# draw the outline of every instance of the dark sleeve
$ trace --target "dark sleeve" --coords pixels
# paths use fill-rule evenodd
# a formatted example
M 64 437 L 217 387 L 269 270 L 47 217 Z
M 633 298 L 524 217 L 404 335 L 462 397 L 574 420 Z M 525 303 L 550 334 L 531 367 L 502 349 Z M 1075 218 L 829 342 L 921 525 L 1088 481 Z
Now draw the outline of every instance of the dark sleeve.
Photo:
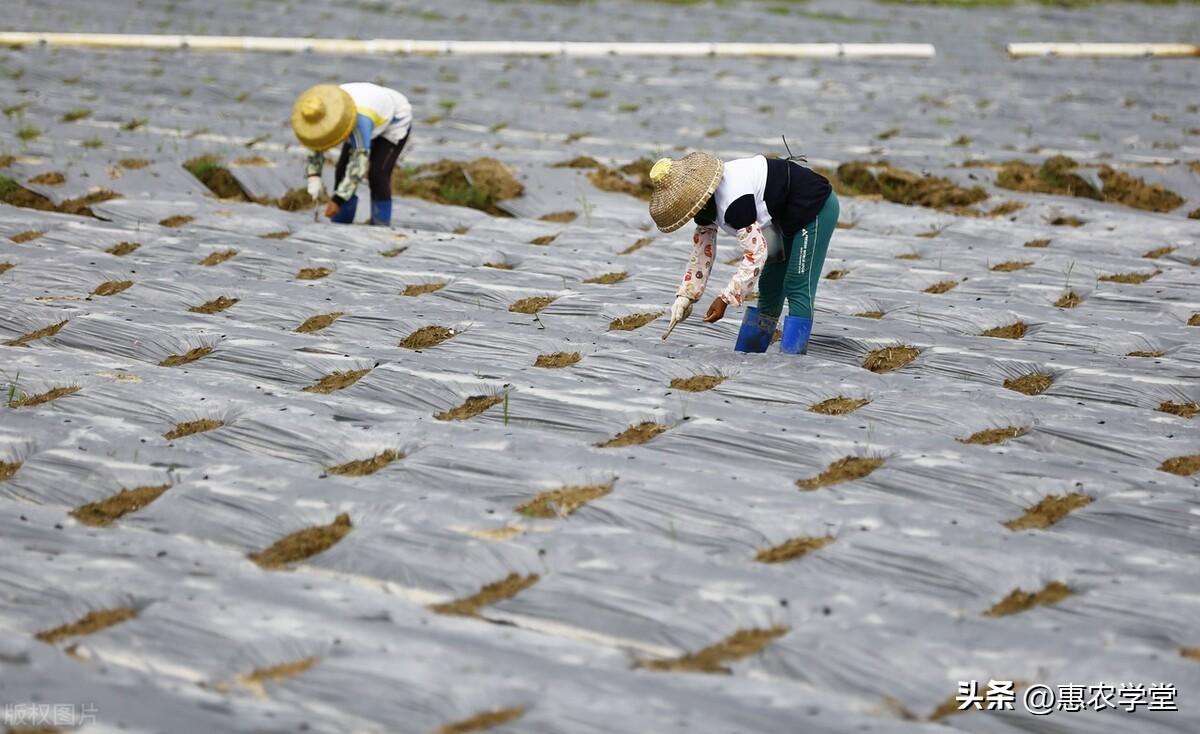
M 724 216 L 725 224 L 733 229 L 742 229 L 755 223 L 758 219 L 757 210 L 753 194 L 745 194 L 732 202 L 726 209 Z

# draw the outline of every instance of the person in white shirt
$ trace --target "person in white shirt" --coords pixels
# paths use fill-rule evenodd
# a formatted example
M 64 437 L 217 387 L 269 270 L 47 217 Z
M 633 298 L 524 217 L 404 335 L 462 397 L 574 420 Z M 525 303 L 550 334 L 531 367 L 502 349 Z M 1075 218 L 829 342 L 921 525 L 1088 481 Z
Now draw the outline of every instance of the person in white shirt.
M 757 156 L 724 162 L 708 153 L 692 153 L 679 160 L 659 159 L 648 174 L 654 188 L 649 206 L 652 218 L 662 232 L 673 232 L 693 219 L 696 225 L 691 256 L 671 310 L 671 327 L 687 318 L 706 288 L 715 256 L 715 242 L 718 229 L 735 236 L 744 254 L 728 285 L 712 302 L 703 321 L 711 323 L 722 319 L 729 304 L 739 306 L 756 282 L 759 294 L 757 307 L 747 307 L 734 349 L 743 352 L 765 352 L 771 342 L 786 296 L 789 312 L 782 329 L 781 352 L 805 354 L 812 327 L 813 305 L 824 259 L 839 216 L 839 202 L 826 178 L 792 160 Z M 768 237 L 777 234 L 778 252 L 768 246 Z
M 312 151 L 307 160 L 308 193 L 316 200 L 322 193 L 321 173 L 325 151 L 341 144 L 342 148 L 335 170 L 335 189 L 323 213 L 335 223 L 353 223 L 357 205 L 357 188 L 365 177 L 368 182 L 371 195 L 371 224 L 390 226 L 392 213 L 391 190 L 392 171 L 408 143 L 412 122 L 412 108 L 406 97 L 398 91 L 370 83 L 348 83 L 338 86 L 321 83 L 300 94 L 293 107 L 291 119 L 293 130 L 301 143 Z

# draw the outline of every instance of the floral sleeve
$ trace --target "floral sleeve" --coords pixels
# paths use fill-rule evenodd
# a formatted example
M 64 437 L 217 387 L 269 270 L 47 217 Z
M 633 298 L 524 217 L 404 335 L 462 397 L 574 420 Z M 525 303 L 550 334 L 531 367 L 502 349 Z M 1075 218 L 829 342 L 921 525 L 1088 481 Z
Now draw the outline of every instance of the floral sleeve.
M 729 283 L 721 295 L 728 304 L 739 306 L 758 279 L 767 256 L 767 243 L 761 227 L 757 222 L 737 231 L 737 240 L 743 251 L 743 257 Z
M 306 176 L 310 177 L 315 176 L 320 176 L 325 162 L 325 156 L 323 152 L 317 151 L 311 151 L 306 160 Z
M 708 225 L 698 225 L 693 236 L 693 249 L 689 263 L 677 292 L 677 295 L 685 296 L 694 301 L 698 300 L 704 293 L 713 264 L 715 255 L 715 243 L 717 228 L 715 224 Z

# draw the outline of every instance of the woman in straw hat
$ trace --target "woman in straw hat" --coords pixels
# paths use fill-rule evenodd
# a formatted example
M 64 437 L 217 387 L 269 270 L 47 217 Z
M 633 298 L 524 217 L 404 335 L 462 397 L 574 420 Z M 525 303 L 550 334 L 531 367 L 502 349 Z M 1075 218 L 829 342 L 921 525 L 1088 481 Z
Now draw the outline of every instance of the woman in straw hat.
M 740 305 L 756 281 L 758 286 L 758 306 L 747 307 L 734 349 L 743 352 L 765 352 L 770 344 L 786 297 L 789 311 L 782 328 L 781 352 L 805 354 L 812 327 L 814 297 L 828 246 L 839 216 L 839 203 L 828 180 L 795 161 L 758 156 L 724 162 L 709 153 L 696 152 L 677 160 L 659 159 L 649 173 L 653 189 L 649 210 L 660 231 L 673 232 L 692 220 L 696 223 L 691 257 L 671 311 L 672 327 L 689 316 L 694 303 L 703 295 L 714 262 L 717 229 L 735 236 L 744 254 L 726 288 L 713 300 L 703 321 L 711 323 L 722 319 L 728 305 Z
M 291 121 L 294 132 L 301 143 L 312 151 L 307 162 L 308 192 L 315 199 L 322 194 L 321 172 L 324 162 L 324 152 L 340 144 L 342 148 L 335 170 L 335 190 L 323 213 L 335 223 L 353 223 L 357 205 L 357 188 L 364 178 L 368 180 L 371 196 L 371 224 L 389 226 L 391 221 L 391 174 L 408 140 L 412 119 L 411 105 L 404 95 L 392 89 L 369 83 L 348 83 L 343 85 L 321 84 L 311 87 L 298 97 L 292 109 Z

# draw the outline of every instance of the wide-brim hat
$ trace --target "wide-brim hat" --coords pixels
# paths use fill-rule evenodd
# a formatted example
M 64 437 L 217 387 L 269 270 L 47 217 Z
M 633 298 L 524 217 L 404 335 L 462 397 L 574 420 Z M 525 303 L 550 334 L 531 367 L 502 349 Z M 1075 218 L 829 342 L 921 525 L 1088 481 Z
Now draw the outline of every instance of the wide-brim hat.
M 723 163 L 717 156 L 702 152 L 695 152 L 676 160 L 665 158 L 658 160 L 651 169 L 649 177 L 653 187 L 649 207 L 651 217 L 662 232 L 670 233 L 683 226 L 703 208 L 718 186 L 723 173 Z
M 302 145 L 315 151 L 324 151 L 344 141 L 353 130 L 356 112 L 354 101 L 346 91 L 333 84 L 318 84 L 300 94 L 293 106 L 291 117 L 292 128 Z

